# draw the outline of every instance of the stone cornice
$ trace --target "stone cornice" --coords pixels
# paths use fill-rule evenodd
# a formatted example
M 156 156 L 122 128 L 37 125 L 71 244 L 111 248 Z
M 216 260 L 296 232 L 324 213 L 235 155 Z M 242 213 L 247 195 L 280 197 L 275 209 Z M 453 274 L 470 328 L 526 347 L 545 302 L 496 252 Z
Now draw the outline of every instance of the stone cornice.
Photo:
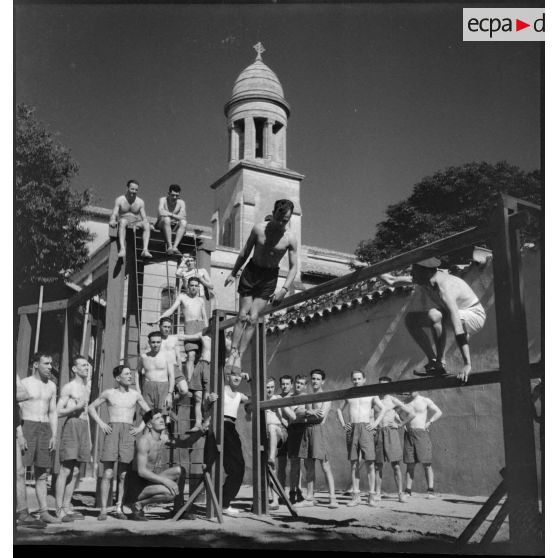
M 305 177 L 304 175 L 288 169 L 279 169 L 270 167 L 247 161 L 241 161 L 237 164 L 219 179 L 210 185 L 211 189 L 216 189 L 224 182 L 236 173 L 244 169 L 257 171 L 276 176 L 294 179 L 295 180 L 302 181 Z

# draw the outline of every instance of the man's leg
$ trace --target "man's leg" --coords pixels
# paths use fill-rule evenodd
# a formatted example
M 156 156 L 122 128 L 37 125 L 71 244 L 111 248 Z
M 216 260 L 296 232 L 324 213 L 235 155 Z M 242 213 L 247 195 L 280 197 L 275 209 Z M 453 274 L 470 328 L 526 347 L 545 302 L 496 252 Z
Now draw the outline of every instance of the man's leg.
M 352 497 L 351 501 L 347 504 L 349 507 L 358 505 L 360 502 L 360 484 L 359 463 L 359 459 L 355 460 L 350 460 L 351 470 L 351 485 Z
M 338 504 L 336 500 L 334 484 L 334 480 L 331 468 L 330 463 L 327 459 L 322 459 L 324 460 L 320 460 L 323 472 L 326 478 L 330 498 L 330 502 L 329 507 L 338 507 Z
M 397 487 L 399 500 L 401 502 L 405 502 L 406 499 L 403 493 L 402 473 L 399 460 L 395 462 L 392 462 L 392 466 Z
M 238 360 L 240 364 L 241 358 L 250 342 L 255 330 L 256 325 L 257 325 L 260 312 L 264 309 L 267 304 L 267 300 L 259 298 L 254 298 L 250 308 L 248 320 L 238 348 L 239 356 Z
M 430 362 L 434 361 L 436 357 L 432 345 L 431 341 L 425 331 L 425 328 L 431 328 L 433 324 L 427 312 L 408 312 L 405 317 L 405 323 L 407 330 L 422 350 Z
M 75 479 L 79 470 L 77 467 L 77 461 L 73 460 L 69 460 L 61 463 L 59 472 L 56 483 L 55 497 L 56 505 L 56 515 L 65 522 L 68 521 L 72 521 L 64 510 L 66 508 L 70 505 L 71 499 L 75 485 Z
M 84 519 L 83 515 L 78 512 L 72 512 L 71 502 L 79 476 L 79 463 L 76 461 L 74 461 L 73 465 L 64 494 L 63 504 L 62 505 L 64 513 L 68 515 L 74 519 Z
M 432 498 L 434 495 L 434 476 L 433 469 L 431 463 L 423 463 L 427 485 L 427 498 Z
M 120 258 L 124 258 L 126 254 L 126 230 L 128 223 L 127 219 L 120 218 L 118 225 L 118 236 L 120 248 L 118 255 Z
M 167 251 L 168 253 L 172 248 L 172 240 L 171 221 L 170 217 L 164 216 L 159 218 L 159 224 L 158 222 L 159 229 L 163 232 L 166 243 Z
M 250 296 L 240 296 L 239 305 L 239 310 L 233 330 L 231 341 L 231 348 L 225 364 L 230 368 L 237 366 L 241 367 L 239 353 L 239 346 L 249 319 L 249 313 L 254 299 Z
M 415 468 L 415 463 L 407 463 L 406 466 L 406 488 L 405 492 L 410 496 L 412 493 L 412 485 L 414 480 Z
M 191 382 L 191 381 L 195 366 L 196 350 L 190 350 L 187 352 L 186 367 L 187 377 L 186 379 L 188 383 Z
M 185 379 L 183 378 L 176 383 L 176 390 L 177 388 L 179 394 L 183 396 L 188 394 L 188 385 Z
M 365 463 L 367 470 L 367 475 L 369 487 L 368 505 L 375 505 L 374 497 L 375 481 L 375 462 L 372 460 L 366 460 Z
M 278 479 L 280 483 L 283 487 L 287 487 L 287 455 L 277 455 L 277 473 Z M 290 484 L 292 488 L 292 483 L 290 483 Z
M 203 419 L 202 412 L 202 391 L 197 390 L 193 392 L 195 401 L 194 406 L 195 422 L 194 429 L 198 430 L 202 428 L 202 423 Z
M 227 476 L 223 485 L 222 498 L 224 509 L 229 508 L 232 500 L 238 494 L 244 475 L 245 466 L 240 439 L 238 434 L 233 424 L 225 422 L 225 428 L 223 460 L 223 466 Z
M 35 475 L 35 490 L 39 508 L 39 518 L 46 523 L 60 523 L 61 520 L 49 514 L 48 510 L 47 495 L 47 477 L 48 469 L 46 468 L 36 466 L 34 467 Z
M 304 459 L 304 464 L 306 473 L 307 489 L 306 500 L 314 501 L 314 491 L 315 469 L 315 459 L 311 458 Z
M 152 256 L 148 250 L 150 235 L 150 225 L 148 221 L 146 221 L 137 226 L 143 227 L 143 233 L 142 237 L 143 243 L 142 257 L 151 258 Z
M 375 486 L 376 500 L 381 500 L 381 490 L 383 471 L 383 462 L 376 461 L 374 466 L 375 468 Z
M 186 231 L 187 225 L 187 221 L 185 220 L 180 220 L 179 223 L 175 236 L 175 240 L 173 248 L 175 252 L 179 252 L 179 251 L 178 247 Z
M 296 491 L 297 488 L 299 488 L 300 468 L 300 464 L 301 460 L 298 458 L 290 458 L 290 489 L 291 493 Z
M 428 316 L 432 324 L 431 326 L 436 350 L 436 356 L 437 362 L 445 362 L 445 355 L 447 335 L 447 328 L 449 324 L 443 314 L 438 309 L 434 308 L 428 311 Z
M 122 504 L 124 492 L 124 488 L 125 478 L 127 473 L 131 466 L 131 463 L 124 463 L 118 462 L 118 498 L 116 504 L 116 514 L 122 513 Z
M 271 467 L 275 470 L 275 462 L 277 454 L 278 439 L 276 426 L 270 425 L 268 432 L 268 462 Z
M 98 520 L 107 520 L 107 512 L 109 492 L 113 477 L 115 464 L 114 462 L 104 461 L 103 464 L 103 475 L 101 481 L 100 494 L 101 492 L 101 508 Z

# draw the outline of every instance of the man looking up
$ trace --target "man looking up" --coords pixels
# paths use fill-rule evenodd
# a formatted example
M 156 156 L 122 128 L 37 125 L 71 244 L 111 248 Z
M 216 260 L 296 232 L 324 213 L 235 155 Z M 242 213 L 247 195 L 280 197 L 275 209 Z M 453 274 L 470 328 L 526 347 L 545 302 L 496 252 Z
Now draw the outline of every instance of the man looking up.
M 25 451 L 23 458 L 24 467 L 34 466 L 35 482 L 35 490 L 39 506 L 39 519 L 46 523 L 61 523 L 60 519 L 49 514 L 47 507 L 47 474 L 51 465 L 51 456 L 56 447 L 58 419 L 56 409 L 56 386 L 51 380 L 52 356 L 45 352 L 37 352 L 32 359 L 32 375 L 23 379 L 21 384 L 28 394 L 29 398 L 19 403 L 21 410 L 23 423 L 22 427 L 24 442 L 22 446 Z
M 116 198 L 114 207 L 109 222 L 109 227 L 114 228 L 118 227 L 118 234 L 120 249 L 118 257 L 124 259 L 126 255 L 126 229 L 128 225 L 133 225 L 143 229 L 143 250 L 140 255 L 145 258 L 153 258 L 148 249 L 150 234 L 150 227 L 145 210 L 145 205 L 143 200 L 136 195 L 139 189 L 139 182 L 135 180 L 129 180 L 127 183 L 127 193 Z
M 441 264 L 440 260 L 434 257 L 413 264 L 411 276 L 394 276 L 390 274 L 381 274 L 380 279 L 390 286 L 408 285 L 414 282 L 423 289 L 429 299 L 435 304 L 426 311 L 410 312 L 406 315 L 405 323 L 410 334 L 428 358 L 428 362 L 425 366 L 425 373 L 415 372 L 416 375 L 446 375 L 445 353 L 448 327 L 453 330 L 464 364 L 457 377 L 466 382 L 471 369 L 471 360 L 469 344 L 469 334 L 477 333 L 484 325 L 486 318 L 484 309 L 471 287 L 462 279 L 438 269 Z M 431 329 L 434 342 L 433 346 L 424 329 Z
M 159 198 L 158 213 L 158 219 L 155 227 L 164 233 L 167 245 L 167 254 L 172 255 L 181 255 L 178 247 L 186 231 L 187 223 L 186 210 L 186 206 L 184 201 L 180 199 L 181 186 L 174 184 L 170 184 L 167 196 Z M 174 245 L 172 242 L 172 231 L 176 232 Z
M 253 256 L 244 269 L 239 281 L 238 290 L 240 296 L 239 310 L 233 332 L 231 351 L 226 361 L 225 372 L 233 370 L 237 372 L 241 372 L 241 359 L 253 335 L 260 314 L 270 298 L 274 304 L 280 303 L 288 292 L 296 276 L 298 242 L 296 236 L 287 229 L 295 206 L 290 200 L 282 199 L 275 202 L 272 221 L 255 224 L 245 245 L 240 252 L 231 273 L 224 282 L 225 287 L 233 283 L 240 269 L 253 251 Z M 275 292 L 278 278 L 280 261 L 288 251 L 289 270 L 285 281 L 280 290 Z
M 120 519 L 127 519 L 121 509 L 125 477 L 134 456 L 134 437 L 144 429 L 143 421 L 138 428 L 133 426 L 134 415 L 137 404 L 145 412 L 150 409 L 139 391 L 130 389 L 133 381 L 131 371 L 128 365 L 124 364 L 113 368 L 113 374 L 117 387 L 103 391 L 99 397 L 89 407 L 88 412 L 105 434 L 100 460 L 103 465 L 103 475 L 101 483 L 101 510 L 97 519 L 102 521 L 107 519 L 107 512 L 109 489 L 112 481 L 114 468 L 118 463 L 119 479 L 119 500 L 116 507 L 116 517 Z M 109 418 L 109 424 L 105 423 L 98 414 L 96 409 L 106 402 Z
M 85 519 L 82 514 L 71 509 L 71 501 L 79 473 L 79 464 L 89 462 L 91 449 L 87 406 L 89 402 L 91 387 L 90 366 L 87 358 L 81 355 L 73 357 L 71 370 L 74 378 L 62 388 L 57 406 L 58 418 L 65 418 L 61 430 L 59 455 L 60 463 L 60 469 L 56 484 L 56 515 L 64 522 L 76 519 Z

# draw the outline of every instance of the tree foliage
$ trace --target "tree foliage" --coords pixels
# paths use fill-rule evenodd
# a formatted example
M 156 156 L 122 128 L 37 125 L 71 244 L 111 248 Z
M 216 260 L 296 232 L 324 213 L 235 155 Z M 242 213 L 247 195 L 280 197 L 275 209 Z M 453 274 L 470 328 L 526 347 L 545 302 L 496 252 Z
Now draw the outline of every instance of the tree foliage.
M 494 165 L 483 162 L 479 163 L 471 162 L 458 167 L 451 167 L 423 179 L 415 185 L 411 195 L 404 201 L 388 206 L 386 219 L 377 225 L 374 239 L 361 241 L 355 252 L 358 260 L 370 264 L 377 262 L 475 226 L 488 224 L 501 192 L 539 205 L 541 200 L 541 179 L 539 170 L 526 172 L 505 162 L 500 162 Z M 538 237 L 540 230 L 539 222 L 531 219 L 524 231 L 526 239 L 531 240 Z
M 84 214 L 83 209 L 90 201 L 90 192 L 80 192 L 70 190 L 70 180 L 78 173 L 78 165 L 72 158 L 68 149 L 58 142 L 54 134 L 35 118 L 35 109 L 25 104 L 19 104 L 16 108 L 15 159 L 15 257 L 14 276 L 16 288 L 21 288 L 33 284 L 51 284 L 60 281 L 87 261 L 87 242 L 93 238 L 88 230 L 83 227 Z

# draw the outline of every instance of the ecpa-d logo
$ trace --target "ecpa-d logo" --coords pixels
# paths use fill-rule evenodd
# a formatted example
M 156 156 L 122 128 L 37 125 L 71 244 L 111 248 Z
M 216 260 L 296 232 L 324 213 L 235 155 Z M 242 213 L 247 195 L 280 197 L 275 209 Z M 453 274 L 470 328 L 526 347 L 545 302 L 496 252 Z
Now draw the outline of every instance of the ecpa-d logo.
M 544 41 L 545 12 L 543 8 L 463 8 L 463 41 Z

